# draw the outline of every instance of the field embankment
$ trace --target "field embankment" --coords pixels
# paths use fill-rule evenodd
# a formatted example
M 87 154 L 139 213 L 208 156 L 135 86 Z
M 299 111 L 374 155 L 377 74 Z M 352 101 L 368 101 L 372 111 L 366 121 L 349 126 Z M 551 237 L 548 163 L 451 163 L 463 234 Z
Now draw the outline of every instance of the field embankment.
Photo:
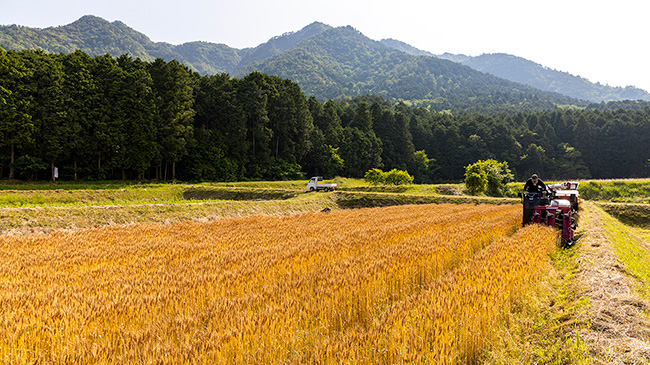
M 631 179 L 627 180 L 593 180 L 580 182 L 579 190 L 582 199 L 593 201 L 601 201 L 627 203 L 633 203 L 650 204 L 650 180 L 646 179 Z
M 599 202 L 598 205 L 608 213 L 625 224 L 645 228 L 650 228 L 650 204 L 617 203 Z
M 439 195 L 437 186 L 429 185 L 402 187 L 374 187 L 362 184 L 357 180 L 339 179 L 343 189 L 328 193 L 305 193 L 304 182 L 258 182 L 185 185 L 167 184 L 76 184 L 60 185 L 54 190 L 51 184 L 12 186 L 12 190 L 4 190 L 0 195 L 0 234 L 20 234 L 38 232 L 49 232 L 59 229 L 80 229 L 111 225 L 133 224 L 147 222 L 176 222 L 186 220 L 196 220 L 203 221 L 231 217 L 255 215 L 282 215 L 326 209 L 340 209 L 413 204 L 448 203 L 486 203 L 495 204 L 512 203 L 516 200 L 458 195 Z M 449 185 L 443 192 L 457 192 L 455 185 Z

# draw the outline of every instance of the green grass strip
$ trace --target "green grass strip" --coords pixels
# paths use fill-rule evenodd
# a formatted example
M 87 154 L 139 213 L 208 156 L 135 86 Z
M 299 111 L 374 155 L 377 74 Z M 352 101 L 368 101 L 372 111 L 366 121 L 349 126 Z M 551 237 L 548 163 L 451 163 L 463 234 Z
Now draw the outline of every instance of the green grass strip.
M 602 212 L 603 222 L 606 233 L 612 242 L 616 253 L 622 263 L 624 268 L 630 275 L 636 279 L 637 283 L 636 287 L 644 297 L 650 298 L 650 248 L 647 243 L 641 235 L 637 234 L 640 230 L 629 227 L 607 214 Z

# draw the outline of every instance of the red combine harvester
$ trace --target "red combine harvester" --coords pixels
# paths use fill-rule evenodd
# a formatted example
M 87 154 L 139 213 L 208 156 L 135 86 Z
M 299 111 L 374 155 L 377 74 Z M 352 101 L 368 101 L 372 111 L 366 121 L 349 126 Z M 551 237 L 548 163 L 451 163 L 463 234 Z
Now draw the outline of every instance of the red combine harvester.
M 562 241 L 564 245 L 571 246 L 575 241 L 575 231 L 577 227 L 579 202 L 578 182 L 566 182 L 558 184 L 548 185 L 549 192 L 544 191 L 531 193 L 527 192 L 523 194 L 522 198 L 523 208 L 523 224 L 536 223 L 558 228 L 562 231 Z

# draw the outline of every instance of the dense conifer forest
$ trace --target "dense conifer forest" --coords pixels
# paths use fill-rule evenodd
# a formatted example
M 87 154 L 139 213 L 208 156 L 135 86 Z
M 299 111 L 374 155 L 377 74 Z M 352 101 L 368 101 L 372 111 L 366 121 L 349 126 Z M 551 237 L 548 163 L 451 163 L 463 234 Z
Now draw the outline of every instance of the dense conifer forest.
M 480 159 L 492 158 L 507 162 L 519 180 L 534 171 L 547 179 L 639 177 L 650 177 L 650 107 L 644 102 L 623 102 L 594 104 L 584 108 L 551 108 L 535 111 L 479 113 L 459 111 L 453 114 L 401 103 L 391 103 L 381 97 L 372 95 L 322 102 L 313 97 L 306 98 L 298 84 L 289 80 L 256 72 L 237 79 L 225 74 L 202 76 L 176 61 L 167 62 L 160 59 L 148 62 L 125 55 L 115 58 L 108 55 L 92 57 L 80 51 L 68 54 L 48 54 L 38 51 L 0 51 L 0 178 L 50 179 L 56 166 L 61 179 L 144 179 L 200 181 L 226 181 L 256 179 L 287 179 L 313 175 L 362 177 L 371 168 L 408 170 L 418 182 L 457 181 L 463 179 L 464 167 Z

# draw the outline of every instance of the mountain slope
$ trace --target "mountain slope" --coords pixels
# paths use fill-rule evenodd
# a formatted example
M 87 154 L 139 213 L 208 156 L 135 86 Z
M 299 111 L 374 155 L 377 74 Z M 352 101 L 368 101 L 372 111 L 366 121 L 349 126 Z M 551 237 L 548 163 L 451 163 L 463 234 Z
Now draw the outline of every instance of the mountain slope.
M 418 56 L 427 56 L 436 57 L 436 55 L 426 51 L 421 50 L 401 41 L 393 39 L 383 39 L 379 42 L 389 48 L 395 49 L 411 55 Z
M 405 52 L 412 55 L 421 55 L 441 58 L 466 65 L 479 71 L 484 72 L 515 82 L 532 86 L 541 90 L 560 93 L 575 98 L 597 102 L 605 101 L 638 100 L 650 101 L 650 92 L 632 86 L 622 87 L 613 87 L 592 82 L 581 77 L 572 75 L 566 72 L 557 71 L 523 58 L 503 53 L 488 54 L 472 57 L 460 54 L 445 53 L 441 55 L 437 55 L 418 49 L 403 42 L 392 39 L 385 39 L 380 42 L 388 47 Z
M 633 100 L 643 100 L 650 101 L 650 93 L 632 86 L 623 87 L 613 87 L 597 83 L 595 84 L 584 78 L 548 68 L 523 58 L 507 54 L 484 54 L 479 56 L 466 59 L 462 63 L 480 71 L 485 72 L 513 81 L 526 84 L 543 90 L 556 92 L 582 99 L 596 102 L 628 99 Z
M 439 110 L 468 110 L 480 105 L 480 109 L 507 109 L 527 107 L 541 109 L 553 108 L 555 104 L 581 104 L 581 102 L 558 94 L 545 92 L 493 76 L 453 62 L 428 56 L 415 56 L 387 47 L 380 42 L 373 41 L 350 26 L 330 29 L 305 40 L 292 49 L 260 62 L 255 63 L 239 71 L 236 75 L 241 76 L 256 70 L 269 74 L 291 79 L 300 85 L 304 93 L 324 100 L 345 96 L 372 94 L 395 100 L 408 100 Z
M 149 61 L 159 58 L 169 61 L 175 59 L 202 74 L 233 73 L 251 63 L 264 60 L 291 48 L 300 42 L 331 27 L 322 23 L 315 22 L 296 32 L 284 33 L 254 48 L 236 49 L 223 44 L 204 42 L 191 42 L 177 45 L 161 42 L 153 42 L 145 35 L 132 29 L 120 21 L 109 22 L 97 16 L 87 15 L 72 23 L 64 26 L 39 29 L 13 25 L 0 27 L 0 47 L 10 50 L 37 49 L 52 53 L 71 53 L 78 49 L 92 56 L 109 53 L 115 57 L 126 54 Z
M 277 36 L 251 50 L 242 60 L 239 66 L 241 68 L 253 63 L 265 60 L 269 58 L 292 48 L 302 41 L 332 28 L 325 24 L 319 22 L 314 22 L 299 31 L 286 33 L 281 36 Z
M 6 49 L 39 49 L 54 53 L 70 53 L 79 49 L 91 55 L 99 55 L 109 53 L 115 56 L 128 53 L 135 57 L 139 57 L 146 60 L 153 60 L 151 53 L 162 54 L 172 54 L 171 45 L 154 43 L 146 36 L 135 31 L 118 21 L 111 23 L 101 18 L 93 16 L 85 16 L 68 25 L 43 29 L 31 28 L 13 25 L 0 28 L 0 46 Z
M 506 81 L 455 63 L 433 57 L 430 53 L 418 50 L 402 42 L 394 40 L 373 41 L 350 27 L 334 28 L 322 23 L 313 23 L 296 32 L 286 33 L 254 48 L 236 49 L 220 43 L 194 42 L 177 45 L 151 41 L 147 36 L 132 29 L 120 21 L 110 22 L 96 16 L 84 16 L 72 24 L 44 29 L 35 29 L 17 26 L 0 27 L 0 46 L 7 49 L 42 49 L 48 52 L 72 52 L 79 49 L 93 56 L 109 53 L 115 57 L 125 53 L 150 61 L 158 57 L 167 61 L 175 59 L 202 74 L 228 73 L 242 76 L 256 70 L 294 80 L 299 83 L 306 95 L 315 95 L 321 100 L 367 94 L 376 94 L 392 100 L 412 100 L 416 104 L 440 110 L 463 110 L 474 107 L 509 110 L 530 107 L 541 109 L 553 108 L 555 104 L 582 104 L 577 100 L 550 93 L 545 93 L 531 87 Z
M 120 21 L 110 22 L 95 16 L 87 15 L 68 25 L 43 29 L 38 29 L 14 25 L 10 26 L 0 26 L 0 47 L 7 49 L 38 49 L 54 53 L 69 53 L 79 49 L 93 56 L 109 53 L 115 57 L 125 53 L 149 61 L 160 58 L 167 61 L 175 59 L 201 74 L 214 74 L 218 73 L 241 74 L 240 70 L 252 71 L 251 64 L 268 60 L 272 57 L 288 52 L 298 45 L 333 28 L 323 23 L 315 22 L 296 32 L 286 33 L 254 48 L 236 49 L 223 44 L 204 42 L 193 42 L 177 45 L 160 42 L 153 42 L 145 35 L 132 29 Z M 632 86 L 623 88 L 591 83 L 585 79 L 550 69 L 523 58 L 505 54 L 487 54 L 475 57 L 445 53 L 437 56 L 394 39 L 384 39 L 377 43 L 394 50 L 414 56 L 424 56 L 450 60 L 505 79 L 547 91 L 560 93 L 575 98 L 597 102 L 629 99 L 650 101 L 650 93 Z M 341 70 L 326 70 L 328 74 L 315 76 L 322 85 L 313 89 L 330 89 L 324 95 L 332 95 L 336 89 L 350 95 L 350 82 L 340 79 L 333 81 L 333 75 Z M 285 63 L 292 57 L 296 62 L 309 63 L 311 74 L 316 69 L 325 67 L 322 61 L 316 60 L 306 62 L 305 58 L 320 58 L 319 52 L 302 48 L 297 54 L 284 56 Z M 392 93 L 364 84 L 351 87 L 359 92 L 371 90 L 388 95 Z M 338 58 L 326 62 L 341 62 L 345 64 L 348 60 Z M 362 81 L 371 83 L 382 78 L 376 74 L 371 80 Z M 290 73 L 299 76 L 300 72 L 296 70 Z M 361 64 L 375 63 L 367 60 Z M 385 57 L 375 52 L 375 56 Z M 281 75 L 287 75 L 286 69 Z

